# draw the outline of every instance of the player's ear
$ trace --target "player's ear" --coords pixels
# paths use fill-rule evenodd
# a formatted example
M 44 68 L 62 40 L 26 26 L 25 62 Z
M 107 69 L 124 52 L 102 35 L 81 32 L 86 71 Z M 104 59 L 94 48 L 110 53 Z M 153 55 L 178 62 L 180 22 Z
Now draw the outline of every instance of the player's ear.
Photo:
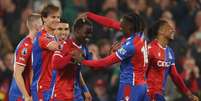
M 43 24 L 47 21 L 47 17 L 42 17 Z

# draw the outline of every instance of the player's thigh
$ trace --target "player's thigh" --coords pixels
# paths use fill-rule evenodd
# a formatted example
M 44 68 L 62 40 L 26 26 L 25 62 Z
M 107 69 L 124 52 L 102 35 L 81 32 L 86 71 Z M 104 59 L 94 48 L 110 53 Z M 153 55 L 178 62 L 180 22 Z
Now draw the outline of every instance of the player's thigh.
M 130 99 L 128 98 L 130 94 L 128 96 L 128 93 L 130 93 L 131 89 L 132 88 L 127 87 L 130 85 L 124 84 L 119 84 L 119 87 L 117 96 L 116 101 L 125 101 L 126 99 Z M 129 91 L 129 90 L 130 90 L 130 91 Z
M 147 86 L 145 85 L 137 85 L 132 87 L 131 95 L 130 96 L 131 100 L 128 101 L 144 101 L 145 95 L 146 97 Z
M 117 97 L 117 101 L 143 101 L 144 97 L 146 93 L 147 87 L 146 85 L 133 86 L 128 84 L 121 84 L 120 83 L 118 92 Z

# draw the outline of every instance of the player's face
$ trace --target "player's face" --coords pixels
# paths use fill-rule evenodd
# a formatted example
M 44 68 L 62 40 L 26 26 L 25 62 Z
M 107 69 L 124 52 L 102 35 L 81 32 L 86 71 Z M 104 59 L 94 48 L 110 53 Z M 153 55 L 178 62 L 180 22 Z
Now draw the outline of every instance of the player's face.
M 44 21 L 46 25 L 47 26 L 52 29 L 55 29 L 59 23 L 60 21 L 60 12 L 58 11 L 56 12 L 54 12 L 48 15 L 47 18 L 44 18 Z
M 165 26 L 165 30 L 166 32 L 164 34 L 166 37 L 167 38 L 171 40 L 173 40 L 175 35 L 175 28 L 173 24 L 169 22 L 168 23 L 163 26 Z
M 62 40 L 66 40 L 69 36 L 70 31 L 69 26 L 69 24 L 65 23 L 62 23 L 58 24 L 58 25 L 54 32 L 55 36 L 57 36 L 58 39 Z
M 84 25 L 79 29 L 81 30 L 77 31 L 76 36 L 78 40 L 79 41 L 83 43 L 86 43 L 89 39 L 89 38 L 91 35 L 92 31 L 92 27 L 88 25 Z

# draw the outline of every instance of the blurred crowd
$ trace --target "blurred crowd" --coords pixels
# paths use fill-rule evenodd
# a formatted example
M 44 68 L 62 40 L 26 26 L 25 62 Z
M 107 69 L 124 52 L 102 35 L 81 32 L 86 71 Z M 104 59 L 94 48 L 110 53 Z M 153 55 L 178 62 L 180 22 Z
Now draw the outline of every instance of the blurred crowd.
M 9 91 L 9 87 L 12 77 L 13 68 L 14 50 L 16 46 L 22 38 L 26 35 L 28 31 L 25 23 L 27 16 L 33 12 L 38 12 L 47 4 L 51 3 L 60 7 L 62 11 L 62 19 L 67 21 L 71 26 L 76 16 L 84 12 L 89 11 L 98 14 L 117 20 L 123 15 L 130 12 L 138 12 L 146 19 L 147 30 L 153 22 L 161 18 L 166 18 L 171 20 L 175 23 L 176 29 L 176 35 L 175 40 L 172 41 L 170 45 L 174 50 L 176 59 L 176 63 L 177 69 L 181 75 L 183 79 L 192 92 L 196 94 L 201 97 L 201 0 L 0 0 L 0 100 L 4 98 Z M 119 69 L 120 69 L 118 63 L 109 68 L 104 70 L 92 70 L 87 68 L 83 68 L 84 78 L 90 89 L 93 96 L 97 96 L 96 97 L 95 101 L 114 101 L 118 87 Z M 104 27 L 93 22 L 93 35 L 88 46 L 90 50 L 93 54 L 93 59 L 98 59 L 104 57 L 108 55 L 112 44 L 116 41 L 121 40 L 122 36 L 122 33 L 109 28 Z M 176 92 L 178 91 L 170 79 L 167 88 L 167 98 L 171 101 L 185 101 L 183 95 Z M 153 35 L 146 34 L 148 39 Z M 173 96 L 175 97 L 168 97 Z

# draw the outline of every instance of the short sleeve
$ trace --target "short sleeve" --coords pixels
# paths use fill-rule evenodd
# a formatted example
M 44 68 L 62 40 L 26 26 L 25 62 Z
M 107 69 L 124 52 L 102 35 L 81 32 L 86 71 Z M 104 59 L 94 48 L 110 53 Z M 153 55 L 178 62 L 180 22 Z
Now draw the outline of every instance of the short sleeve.
M 121 60 L 123 60 L 133 55 L 135 50 L 134 47 L 134 45 L 132 41 L 130 40 L 128 41 L 124 44 L 121 46 L 121 48 L 116 51 L 116 53 L 117 57 Z
M 22 43 L 20 44 L 19 45 L 16 50 L 15 53 L 15 63 L 23 66 L 27 66 L 26 65 L 28 62 L 31 56 L 32 51 L 31 47 L 32 48 L 31 46 L 33 46 L 27 43 Z

